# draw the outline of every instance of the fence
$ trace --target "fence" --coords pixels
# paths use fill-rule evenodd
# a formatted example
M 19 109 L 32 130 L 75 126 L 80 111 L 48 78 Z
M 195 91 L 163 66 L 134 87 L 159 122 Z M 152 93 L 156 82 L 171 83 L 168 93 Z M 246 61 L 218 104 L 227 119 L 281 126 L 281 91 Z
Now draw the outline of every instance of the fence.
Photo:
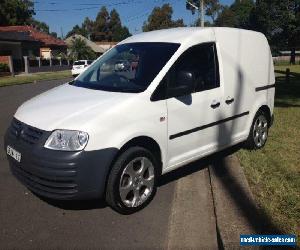
M 73 62 L 70 60 L 59 58 L 54 58 L 44 59 L 39 57 L 35 58 L 29 58 L 26 56 L 24 56 L 24 72 L 27 73 L 45 72 L 54 71 L 58 71 L 70 69 Z
M 38 57 L 34 58 L 30 58 L 26 56 L 23 57 L 23 59 L 12 59 L 11 55 L 6 57 L 4 63 L 8 64 L 9 66 L 10 71 L 11 75 L 22 72 L 26 73 L 47 72 L 51 72 L 65 70 L 71 69 L 71 64 L 72 66 L 73 62 L 74 61 L 65 59 L 59 58 L 55 58 L 45 59 Z

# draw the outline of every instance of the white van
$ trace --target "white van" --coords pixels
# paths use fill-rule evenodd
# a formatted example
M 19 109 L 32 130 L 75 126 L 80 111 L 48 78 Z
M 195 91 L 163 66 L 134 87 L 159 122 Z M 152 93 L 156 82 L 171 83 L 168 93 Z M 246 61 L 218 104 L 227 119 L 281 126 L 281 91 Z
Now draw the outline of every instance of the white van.
M 125 214 L 133 213 L 147 205 L 154 196 L 159 176 L 193 161 L 246 140 L 248 146 L 253 149 L 262 148 L 266 142 L 273 115 L 275 84 L 273 64 L 268 42 L 263 34 L 251 31 L 227 28 L 176 28 L 138 34 L 123 41 L 102 56 L 75 80 L 46 92 L 26 102 L 19 107 L 6 134 L 5 146 L 12 171 L 16 177 L 34 192 L 40 195 L 56 199 L 87 199 L 104 197 L 109 205 L 116 210 Z

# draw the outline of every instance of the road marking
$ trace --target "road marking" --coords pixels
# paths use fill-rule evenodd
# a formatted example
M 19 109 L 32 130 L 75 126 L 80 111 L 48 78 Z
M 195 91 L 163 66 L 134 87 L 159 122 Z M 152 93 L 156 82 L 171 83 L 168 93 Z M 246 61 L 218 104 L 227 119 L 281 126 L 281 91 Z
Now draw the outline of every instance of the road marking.
M 216 225 L 209 176 L 208 169 L 205 168 L 178 180 L 176 184 L 175 189 L 171 213 L 170 215 L 167 239 L 167 249 L 181 249 L 185 248 L 192 249 L 200 248 L 211 249 L 218 249 L 217 238 Z

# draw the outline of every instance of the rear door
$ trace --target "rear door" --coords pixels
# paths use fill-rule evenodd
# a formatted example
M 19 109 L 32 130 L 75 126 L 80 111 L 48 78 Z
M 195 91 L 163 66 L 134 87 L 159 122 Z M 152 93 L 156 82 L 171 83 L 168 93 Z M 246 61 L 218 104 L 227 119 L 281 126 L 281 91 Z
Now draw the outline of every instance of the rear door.
M 168 116 L 168 149 L 169 167 L 175 166 L 192 158 L 197 157 L 213 150 L 217 149 L 220 141 L 221 126 L 218 122 L 222 116 L 222 111 L 224 107 L 223 88 L 220 84 L 218 63 L 215 43 L 205 43 L 192 47 L 183 53 L 168 73 L 168 90 L 178 86 L 176 75 L 181 71 L 189 71 L 194 74 L 195 88 L 191 94 L 179 97 L 173 97 L 169 96 L 167 100 Z

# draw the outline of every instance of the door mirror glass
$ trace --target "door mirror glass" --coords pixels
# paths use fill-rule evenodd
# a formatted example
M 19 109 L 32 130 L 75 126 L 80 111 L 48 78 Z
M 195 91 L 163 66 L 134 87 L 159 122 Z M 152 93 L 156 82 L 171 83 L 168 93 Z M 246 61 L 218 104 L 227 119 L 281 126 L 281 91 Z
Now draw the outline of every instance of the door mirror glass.
M 177 97 L 186 95 L 191 94 L 194 90 L 194 76 L 192 72 L 184 70 L 180 70 L 182 71 L 178 71 L 176 75 L 176 83 L 174 87 L 170 87 L 169 90 L 169 96 L 172 97 Z

